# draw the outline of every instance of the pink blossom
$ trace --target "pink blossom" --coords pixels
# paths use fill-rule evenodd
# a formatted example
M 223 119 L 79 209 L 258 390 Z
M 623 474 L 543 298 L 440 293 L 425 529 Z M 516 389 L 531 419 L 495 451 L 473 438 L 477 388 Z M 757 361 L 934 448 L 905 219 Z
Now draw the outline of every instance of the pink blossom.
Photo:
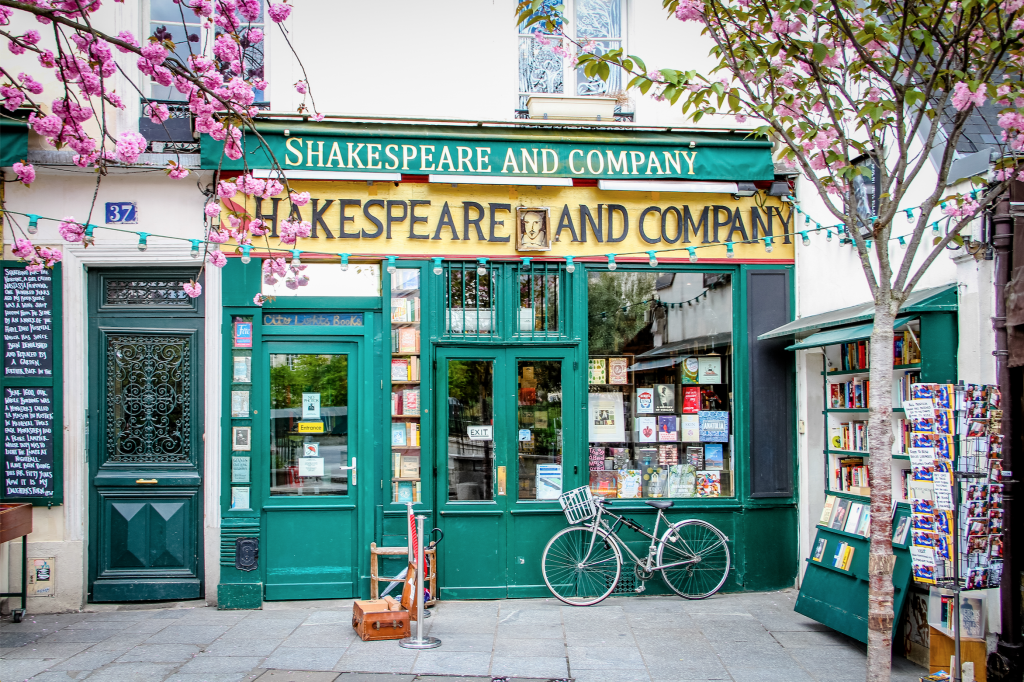
M 308 192 L 297 193 L 292 190 L 290 197 L 292 203 L 298 206 L 304 206 L 309 203 L 310 199 L 310 193 Z
M 11 40 L 8 44 L 9 51 L 16 55 L 20 55 L 24 53 L 26 49 L 23 45 L 15 40 Z
M 324 120 L 325 116 L 323 113 L 317 113 L 313 118 L 315 121 L 320 122 Z
M 131 131 L 126 131 L 121 133 L 116 143 L 115 152 L 116 158 L 123 163 L 128 164 L 136 163 L 140 154 L 144 152 L 148 144 L 145 138 L 141 134 Z
M 267 299 L 263 295 L 258 293 L 253 297 L 253 303 L 258 306 L 262 306 L 263 302 Z
M 545 35 L 540 33 L 536 33 L 532 36 L 539 44 L 543 46 L 547 46 L 551 44 L 551 40 Z
M 229 240 L 229 236 L 226 231 L 210 229 L 207 238 L 209 242 L 216 244 L 221 244 L 225 243 Z
M 265 91 L 269 87 L 269 83 L 264 79 L 259 79 L 254 81 L 253 82 L 253 87 L 257 90 L 261 91 Z
M 20 182 L 28 186 L 35 180 L 36 175 L 35 170 L 32 164 L 28 163 L 15 162 L 12 167 Z
M 189 170 L 173 161 L 170 161 L 167 173 L 170 178 L 175 179 L 183 179 L 189 176 Z
M 19 73 L 18 78 L 22 83 L 26 90 L 27 90 L 33 94 L 41 94 L 43 91 L 43 86 L 29 75 L 24 73 Z
M 311 224 L 306 221 L 295 221 L 290 219 L 282 221 L 279 232 L 281 243 L 286 244 L 295 244 L 297 239 L 309 237 L 311 233 Z
M 167 120 L 170 116 L 168 107 L 163 104 L 150 102 L 144 106 L 144 114 L 150 118 L 153 123 L 160 124 Z
M 953 217 L 968 217 L 973 215 L 979 210 L 980 206 L 978 202 L 971 198 L 964 198 L 961 204 L 953 203 L 947 204 L 946 208 L 942 211 L 945 215 Z
M 223 198 L 232 198 L 237 193 L 237 189 L 235 183 L 225 180 L 219 182 L 217 189 L 218 195 Z
M 206 205 L 204 210 L 204 214 L 208 217 L 214 217 L 220 214 L 220 206 L 215 202 L 211 202 Z
M 262 198 L 270 198 L 281 194 L 284 190 L 284 186 L 277 179 L 267 179 L 266 190 L 262 196 Z
M 75 223 L 73 216 L 66 216 L 59 224 L 58 230 L 62 238 L 66 241 L 75 243 L 83 241 L 85 229 L 81 224 Z
M 280 23 L 286 20 L 291 13 L 292 7 L 283 2 L 275 4 L 273 3 L 268 3 L 268 14 L 274 23 Z
M 983 85 L 978 87 L 977 91 L 972 93 L 967 82 L 963 81 L 959 81 L 954 86 L 952 102 L 953 106 L 959 111 L 964 111 L 973 104 L 979 107 L 983 105 L 987 98 L 987 94 L 986 89 Z
M 739 123 L 744 123 L 747 119 L 748 117 L 744 115 L 740 114 L 735 114 L 734 116 L 735 120 Z
M 161 64 L 166 60 L 168 53 L 166 49 L 160 42 L 148 41 L 141 49 L 142 56 L 146 58 L 150 62 L 155 65 Z
M 680 0 L 675 12 L 675 17 L 681 21 L 703 21 L 704 5 L 701 0 Z
M 225 255 L 219 250 L 213 250 L 208 253 L 208 261 L 216 267 L 221 268 L 225 266 L 227 261 Z
M 881 93 L 880 89 L 876 87 L 872 87 L 869 91 L 867 97 L 868 101 L 873 102 L 878 102 L 880 99 Z
M 251 234 L 256 237 L 263 236 L 269 233 L 270 230 L 266 228 L 262 220 L 256 219 L 249 222 L 248 228 Z
M 191 298 L 196 298 L 200 296 L 202 292 L 202 288 L 201 283 L 189 281 L 191 282 L 184 283 L 182 287 L 186 294 Z
M 3 107 L 9 110 L 13 111 L 19 108 L 25 100 L 24 94 L 18 88 L 4 85 L 0 87 L 0 96 L 3 96 L 4 100 Z
M 251 44 L 257 44 L 263 41 L 264 37 L 264 34 L 262 30 L 258 28 L 250 29 L 246 35 L 247 40 Z
M 41 136 L 46 137 L 54 137 L 58 135 L 62 127 L 61 119 L 54 114 L 50 114 L 40 117 L 33 113 L 29 115 L 29 122 L 35 132 Z
M 308 87 L 305 81 L 301 80 L 295 83 L 295 88 L 298 93 L 302 94 L 306 94 L 308 91 Z

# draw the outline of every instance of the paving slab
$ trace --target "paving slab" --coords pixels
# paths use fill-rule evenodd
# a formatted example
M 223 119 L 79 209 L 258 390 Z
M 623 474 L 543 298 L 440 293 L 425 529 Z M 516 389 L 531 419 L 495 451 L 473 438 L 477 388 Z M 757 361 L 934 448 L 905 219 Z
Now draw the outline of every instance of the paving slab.
M 256 678 L 260 682 L 334 682 L 338 677 L 338 673 L 330 672 L 324 672 L 273 670 L 268 670 Z

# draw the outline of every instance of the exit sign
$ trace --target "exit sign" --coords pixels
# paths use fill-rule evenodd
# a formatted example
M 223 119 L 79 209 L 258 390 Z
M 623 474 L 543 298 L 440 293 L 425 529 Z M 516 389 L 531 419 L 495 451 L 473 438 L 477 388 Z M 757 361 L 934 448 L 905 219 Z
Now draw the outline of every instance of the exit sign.
M 138 224 L 137 210 L 136 202 L 107 202 L 105 214 L 107 224 Z

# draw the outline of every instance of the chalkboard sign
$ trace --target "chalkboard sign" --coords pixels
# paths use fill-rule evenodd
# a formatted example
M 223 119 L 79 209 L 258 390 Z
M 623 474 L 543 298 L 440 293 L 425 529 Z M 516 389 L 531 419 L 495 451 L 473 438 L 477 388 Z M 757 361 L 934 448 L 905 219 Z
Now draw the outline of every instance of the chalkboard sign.
M 32 497 L 37 498 L 51 498 L 55 497 L 54 438 L 55 410 L 53 387 L 5 387 L 3 391 L 4 408 L 4 498 Z
M 53 377 L 53 360 L 54 330 L 53 319 L 53 274 L 48 270 L 29 272 L 23 268 L 5 268 L 3 280 L 4 310 L 4 377 Z

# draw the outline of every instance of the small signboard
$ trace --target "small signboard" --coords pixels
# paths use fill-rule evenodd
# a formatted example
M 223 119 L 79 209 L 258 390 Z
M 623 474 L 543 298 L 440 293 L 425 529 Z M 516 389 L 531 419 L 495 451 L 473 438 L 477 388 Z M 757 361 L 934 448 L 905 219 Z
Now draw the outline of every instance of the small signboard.
M 138 224 L 138 219 L 137 206 L 135 202 L 106 202 L 105 207 L 105 222 L 108 224 Z
M 322 421 L 316 422 L 298 422 L 298 433 L 324 433 L 324 425 Z
M 489 441 L 493 440 L 493 425 L 480 425 L 478 426 L 468 426 L 467 429 L 470 440 Z

